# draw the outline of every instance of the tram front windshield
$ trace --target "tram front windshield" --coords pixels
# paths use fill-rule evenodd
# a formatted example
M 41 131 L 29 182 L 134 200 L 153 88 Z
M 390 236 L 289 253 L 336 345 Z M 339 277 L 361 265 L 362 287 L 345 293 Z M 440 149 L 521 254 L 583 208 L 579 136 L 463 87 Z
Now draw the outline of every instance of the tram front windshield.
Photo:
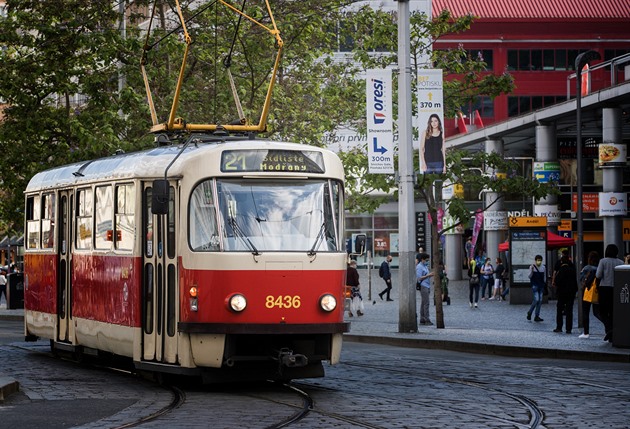
M 198 251 L 248 251 L 252 252 L 281 251 L 326 252 L 339 251 L 340 184 L 334 181 L 322 180 L 307 180 L 288 183 L 280 181 L 240 180 L 216 180 L 216 189 L 211 193 L 212 181 L 202 182 L 193 192 L 190 208 L 190 223 L 189 236 L 191 247 Z M 213 199 L 217 203 L 212 205 L 215 210 L 207 210 L 210 193 L 217 196 Z M 218 223 L 212 219 L 213 214 L 218 212 Z

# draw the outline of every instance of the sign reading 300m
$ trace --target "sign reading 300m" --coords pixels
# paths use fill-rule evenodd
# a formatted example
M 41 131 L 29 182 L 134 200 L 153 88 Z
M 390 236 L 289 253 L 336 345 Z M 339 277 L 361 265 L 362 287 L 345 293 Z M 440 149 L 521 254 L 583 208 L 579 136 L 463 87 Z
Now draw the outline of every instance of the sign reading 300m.
M 223 152 L 221 158 L 221 171 L 226 173 L 235 172 L 277 172 L 324 173 L 325 171 L 322 154 L 314 151 L 272 150 L 259 149 L 253 150 L 228 150 Z

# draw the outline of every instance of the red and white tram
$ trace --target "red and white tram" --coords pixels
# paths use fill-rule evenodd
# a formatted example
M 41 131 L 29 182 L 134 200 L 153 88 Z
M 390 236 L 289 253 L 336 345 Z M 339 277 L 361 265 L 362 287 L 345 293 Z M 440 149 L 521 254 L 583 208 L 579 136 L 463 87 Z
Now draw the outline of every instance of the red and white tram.
M 322 361 L 338 362 L 344 333 L 349 325 L 343 322 L 343 294 L 347 259 L 343 234 L 343 167 L 335 153 L 317 147 L 260 140 L 219 140 L 203 135 L 191 135 L 188 141 L 131 154 L 121 154 L 44 171 L 34 176 L 26 189 L 25 290 L 25 338 L 49 338 L 53 348 L 80 353 L 108 353 L 132 358 L 138 370 L 201 375 L 205 381 L 261 378 L 284 379 L 323 376 Z

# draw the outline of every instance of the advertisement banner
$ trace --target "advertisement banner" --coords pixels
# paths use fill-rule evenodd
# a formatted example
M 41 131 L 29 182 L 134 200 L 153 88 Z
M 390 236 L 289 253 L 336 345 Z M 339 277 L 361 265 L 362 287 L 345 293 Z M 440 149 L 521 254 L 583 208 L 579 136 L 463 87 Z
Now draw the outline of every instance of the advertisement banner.
M 508 217 L 506 211 L 487 211 L 484 215 L 483 223 L 485 231 L 493 231 L 508 230 Z
M 379 69 L 371 69 L 366 71 L 366 101 L 367 125 L 368 169 L 370 174 L 394 174 L 394 146 L 393 123 L 392 94 L 392 77 L 391 70 Z
M 561 171 L 559 162 L 534 162 L 534 177 L 538 182 L 543 183 L 551 183 L 560 181 L 560 173 Z
M 602 143 L 604 144 L 599 144 L 598 153 L 599 154 L 598 159 L 600 167 L 625 167 L 627 163 L 627 146 L 624 144 Z
M 625 216 L 627 213 L 627 193 L 605 192 L 599 192 L 599 216 Z
M 472 240 L 473 248 L 476 246 L 477 241 L 481 227 L 483 223 L 484 213 L 479 208 L 475 214 L 475 218 L 473 228 Z
M 418 125 L 420 141 L 419 153 L 420 157 L 420 172 L 424 174 L 436 173 L 439 174 L 446 172 L 443 118 L 443 75 L 441 69 L 422 69 L 418 71 L 417 99 L 418 97 Z

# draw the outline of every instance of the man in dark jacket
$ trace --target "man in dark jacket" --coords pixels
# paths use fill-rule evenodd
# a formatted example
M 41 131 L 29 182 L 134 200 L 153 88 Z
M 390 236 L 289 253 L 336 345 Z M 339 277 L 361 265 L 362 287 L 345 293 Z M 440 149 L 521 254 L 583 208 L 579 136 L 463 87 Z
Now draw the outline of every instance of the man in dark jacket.
M 555 284 L 557 296 L 556 329 L 553 331 L 561 334 L 563 325 L 563 314 L 566 318 L 566 333 L 569 334 L 572 332 L 573 308 L 575 298 L 578 288 L 576 273 L 574 265 L 568 256 L 563 255 L 560 261 L 560 266 L 555 275 Z
M 387 255 L 386 260 L 382 262 L 381 266 L 379 270 L 379 274 L 384 280 L 386 285 L 386 289 L 379 293 L 379 297 L 383 300 L 383 295 L 386 294 L 387 301 L 394 301 L 390 297 L 392 286 L 390 266 L 392 259 L 392 255 Z

